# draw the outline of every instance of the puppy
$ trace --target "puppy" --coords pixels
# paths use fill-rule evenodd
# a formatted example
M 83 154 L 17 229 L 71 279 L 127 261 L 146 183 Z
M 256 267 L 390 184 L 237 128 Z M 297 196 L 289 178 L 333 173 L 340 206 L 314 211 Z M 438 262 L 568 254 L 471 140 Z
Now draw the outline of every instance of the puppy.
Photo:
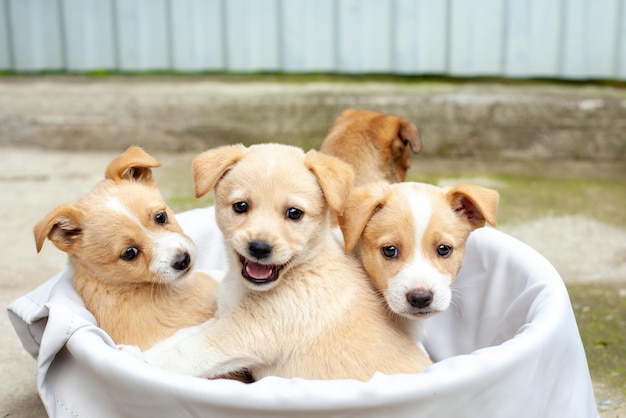
M 403 328 L 410 332 L 415 341 L 422 341 L 423 319 L 448 308 L 451 301 L 451 287 L 462 265 L 465 245 L 470 232 L 488 223 L 495 225 L 499 195 L 496 191 L 471 184 L 461 184 L 447 189 L 421 183 L 406 183 L 390 184 L 379 182 L 354 189 L 347 201 L 339 221 L 344 236 L 346 252 L 354 250 L 374 285 L 379 291 Z
M 349 378 L 367 381 L 377 370 L 384 373 L 416 373 L 429 366 L 430 360 L 408 335 L 395 327 L 355 259 L 346 254 L 331 232 L 331 214 L 340 212 L 352 186 L 353 174 L 349 165 L 333 157 L 314 151 L 305 154 L 301 149 L 280 144 L 260 144 L 247 148 L 242 145 L 227 146 L 208 151 L 196 157 L 193 163 L 196 196 L 200 197 L 215 187 L 216 220 L 223 234 L 229 257 L 229 268 L 219 290 L 217 317 L 200 326 L 181 330 L 172 337 L 142 353 L 134 353 L 149 363 L 171 371 L 210 378 L 245 367 L 258 379 L 268 376 L 332 379 Z
M 416 154 L 421 150 L 421 141 L 418 129 L 414 124 L 405 119 L 392 115 L 372 111 L 353 109 L 346 109 L 338 116 L 329 129 L 328 133 L 320 149 L 324 153 L 338 157 L 352 165 L 355 172 L 355 186 L 382 180 L 392 183 L 405 181 L 406 173 L 411 164 L 411 151 Z
M 172 334 L 179 328 L 198 324 L 213 316 L 216 309 L 217 282 L 205 274 L 191 271 L 196 253 L 195 245 L 184 233 L 158 191 L 150 169 L 161 165 L 139 147 L 130 147 L 107 167 L 104 180 L 74 204 L 60 205 L 33 227 L 38 253 L 47 237 L 62 251 L 68 253 L 74 288 L 83 300 L 87 309 L 94 315 L 99 326 L 109 334 L 116 343 L 133 344 L 145 349 Z

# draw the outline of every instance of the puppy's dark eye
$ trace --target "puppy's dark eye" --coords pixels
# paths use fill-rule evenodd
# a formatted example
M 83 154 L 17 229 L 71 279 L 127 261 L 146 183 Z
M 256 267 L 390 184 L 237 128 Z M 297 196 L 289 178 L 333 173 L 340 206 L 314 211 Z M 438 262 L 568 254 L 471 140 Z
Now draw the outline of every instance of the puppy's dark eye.
M 248 211 L 248 206 L 247 202 L 243 201 L 241 201 L 233 204 L 233 209 L 235 212 L 240 214 Z
M 449 256 L 452 252 L 453 250 L 451 246 L 445 245 L 442 244 L 437 247 L 437 254 L 441 257 L 445 258 Z
M 157 213 L 154 217 L 155 222 L 158 224 L 166 224 L 168 221 L 168 217 L 166 212 L 159 212 L 161 213 Z
M 393 246 L 384 246 L 386 247 L 382 247 L 381 251 L 383 255 L 387 258 L 394 259 L 392 258 L 397 258 L 399 254 L 397 247 Z
M 301 219 L 304 213 L 302 210 L 295 208 L 288 208 L 286 214 L 287 218 L 291 219 L 292 220 L 297 220 Z
M 125 251 L 121 256 L 120 258 L 126 261 L 128 261 L 132 260 L 137 257 L 138 253 L 139 255 L 139 250 L 135 247 L 130 247 L 125 250 Z

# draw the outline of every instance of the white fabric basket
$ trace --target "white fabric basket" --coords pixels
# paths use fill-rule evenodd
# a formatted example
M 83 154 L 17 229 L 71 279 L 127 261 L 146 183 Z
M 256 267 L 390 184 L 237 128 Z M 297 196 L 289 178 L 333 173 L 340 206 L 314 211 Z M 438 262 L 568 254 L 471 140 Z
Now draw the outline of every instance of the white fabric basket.
M 449 310 L 428 320 L 425 344 L 435 363 L 423 373 L 415 375 L 375 375 L 368 383 L 349 380 L 318 381 L 299 379 L 266 378 L 252 384 L 226 380 L 205 380 L 162 371 L 130 358 L 114 349 L 110 337 L 97 327 L 94 319 L 72 288 L 68 271 L 61 272 L 38 288 L 13 302 L 8 308 L 10 317 L 23 345 L 37 360 L 37 378 L 38 390 L 49 415 L 56 417 L 237 417 L 244 416 L 267 417 L 418 417 L 598 417 L 586 358 L 566 289 L 558 273 L 543 257 L 523 243 L 494 229 L 482 228 L 472 233 L 467 246 L 464 265 L 455 285 L 455 302 Z M 223 269 L 226 258 L 212 207 L 186 212 L 177 216 L 181 224 L 198 245 L 200 257 L 197 267 L 206 270 Z

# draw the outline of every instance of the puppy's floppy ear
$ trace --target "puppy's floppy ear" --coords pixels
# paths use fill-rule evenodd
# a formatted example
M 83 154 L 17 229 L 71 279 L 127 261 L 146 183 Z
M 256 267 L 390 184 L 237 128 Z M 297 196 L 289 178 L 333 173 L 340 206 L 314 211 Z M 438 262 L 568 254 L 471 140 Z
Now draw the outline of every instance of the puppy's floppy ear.
M 223 175 L 234 165 L 244 157 L 246 151 L 246 147 L 241 144 L 219 147 L 200 154 L 193 159 L 193 174 L 196 198 L 202 197 L 212 189 L 218 182 Z
M 401 118 L 400 122 L 398 134 L 402 141 L 410 146 L 411 150 L 414 154 L 418 154 L 421 150 L 421 139 L 418 128 L 414 124 L 407 120 Z
M 56 247 L 65 252 L 71 253 L 73 247 L 80 237 L 82 233 L 81 223 L 82 213 L 79 209 L 69 203 L 58 207 L 51 212 L 34 226 L 34 233 L 36 244 L 37 252 L 40 252 L 46 237 L 50 239 Z
M 385 204 L 389 196 L 390 188 L 386 182 L 376 182 L 352 189 L 351 193 L 344 206 L 344 210 L 342 215 L 338 217 L 339 225 L 343 234 L 346 252 L 350 252 L 355 247 L 363 232 L 367 224 L 376 211 Z
M 344 203 L 348 197 L 354 181 L 354 172 L 351 166 L 338 158 L 324 154 L 315 150 L 311 150 L 306 153 L 304 162 L 306 167 L 313 172 L 318 181 L 331 210 L 337 214 L 341 214 Z
M 459 184 L 448 189 L 446 193 L 446 197 L 451 206 L 459 215 L 467 220 L 474 229 L 485 226 L 485 221 L 494 226 L 496 225 L 496 215 L 499 199 L 499 195 L 497 191 L 472 184 Z
M 148 154 L 141 148 L 137 146 L 131 146 L 122 154 L 113 160 L 108 166 L 105 172 L 105 178 L 117 182 L 125 180 L 132 181 L 143 182 L 152 185 L 156 185 L 156 182 L 153 180 L 151 168 L 162 166 L 158 161 Z

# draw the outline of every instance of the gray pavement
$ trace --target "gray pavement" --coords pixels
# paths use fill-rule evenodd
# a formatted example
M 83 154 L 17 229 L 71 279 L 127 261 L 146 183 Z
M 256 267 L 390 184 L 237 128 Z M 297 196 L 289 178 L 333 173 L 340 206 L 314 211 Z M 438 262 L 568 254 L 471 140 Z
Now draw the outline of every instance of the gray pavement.
M 4 311 L 10 302 L 38 286 L 66 265 L 66 255 L 47 242 L 40 254 L 36 253 L 32 229 L 34 224 L 58 204 L 72 201 L 88 191 L 102 178 L 106 165 L 114 155 L 105 153 L 101 154 L 57 152 L 49 153 L 44 151 L 1 149 L 0 182 L 0 214 L 6 221 L 6 228 L 0 236 L 0 242 L 4 250 L 0 255 L 0 270 L 4 272 L 0 279 L 0 305 Z M 22 347 L 5 313 L 0 315 L 0 335 L 4 336 L 0 351 L 0 375 L 5 376 L 0 382 L 0 417 L 42 417 L 46 415 L 36 391 L 35 378 L 36 362 Z

